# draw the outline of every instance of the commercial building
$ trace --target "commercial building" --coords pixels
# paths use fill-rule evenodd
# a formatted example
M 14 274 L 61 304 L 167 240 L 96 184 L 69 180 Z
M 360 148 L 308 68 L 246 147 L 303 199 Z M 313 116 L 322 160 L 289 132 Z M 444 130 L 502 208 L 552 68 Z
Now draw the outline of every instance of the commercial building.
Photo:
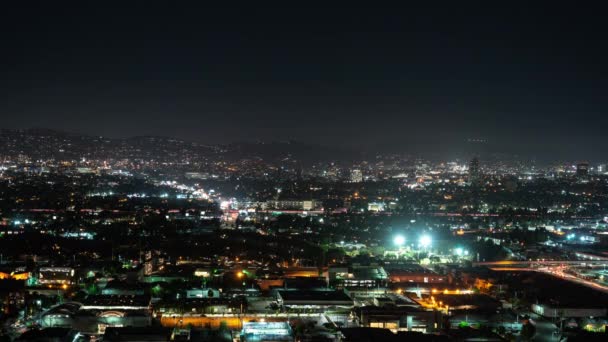
M 388 275 L 389 281 L 392 283 L 408 283 L 431 284 L 442 284 L 447 283 L 449 277 L 438 274 L 435 272 L 417 264 L 391 264 L 383 266 Z
M 441 328 L 442 316 L 441 311 L 427 311 L 410 307 L 389 307 L 367 306 L 357 307 L 353 310 L 353 315 L 361 327 L 382 328 L 389 329 L 394 332 L 399 331 L 408 331 L 431 332 L 436 331 Z
M 599 317 L 604 317 L 608 316 L 608 310 L 604 307 L 586 307 L 582 306 L 578 307 L 562 307 L 554 305 L 548 304 L 532 304 L 532 311 L 537 314 L 545 317 L 552 318 L 576 318 Z
M 40 267 L 38 271 L 38 275 L 37 280 L 38 284 L 51 285 L 69 285 L 73 284 L 74 277 L 75 273 L 75 269 L 68 267 Z
M 299 210 L 310 211 L 319 208 L 320 202 L 313 200 L 285 199 L 283 200 L 276 200 L 270 201 L 263 203 L 262 208 L 267 210 L 271 209 L 280 210 Z
M 327 309 L 339 307 L 349 308 L 353 306 L 353 301 L 344 291 L 336 290 L 296 290 L 292 291 L 278 291 L 277 296 L 277 301 L 279 305 L 285 308 L 296 309 Z
M 39 323 L 41 327 L 61 327 L 74 329 L 83 333 L 92 334 L 103 334 L 106 328 L 111 327 L 121 327 L 125 326 L 134 327 L 149 327 L 152 323 L 150 312 L 146 309 L 120 309 L 118 305 L 107 305 L 105 309 L 100 307 L 91 309 L 90 305 L 87 306 L 76 303 L 65 303 L 49 310 L 40 316 Z
M 242 297 L 230 298 L 224 298 L 210 297 L 208 298 L 189 298 L 177 301 L 163 302 L 155 304 L 155 312 L 170 316 L 186 312 L 190 314 L 241 314 L 246 308 L 246 302 Z
M 210 288 L 194 288 L 186 291 L 186 298 L 190 299 L 193 298 L 219 298 L 220 294 L 219 290 Z
M 81 310 L 118 310 L 122 311 L 129 310 L 150 310 L 150 297 L 143 295 L 90 295 L 83 301 Z
M 355 183 L 359 183 L 363 181 L 363 175 L 362 170 L 358 169 L 352 169 L 350 172 L 350 182 Z
M 249 322 L 243 324 L 243 328 L 241 332 L 241 341 L 293 341 L 293 333 L 288 322 Z
M 387 286 L 388 275 L 382 266 L 372 265 L 354 265 L 349 267 L 343 266 L 331 266 L 328 270 L 328 281 L 330 285 L 338 289 L 376 288 L 383 288 Z

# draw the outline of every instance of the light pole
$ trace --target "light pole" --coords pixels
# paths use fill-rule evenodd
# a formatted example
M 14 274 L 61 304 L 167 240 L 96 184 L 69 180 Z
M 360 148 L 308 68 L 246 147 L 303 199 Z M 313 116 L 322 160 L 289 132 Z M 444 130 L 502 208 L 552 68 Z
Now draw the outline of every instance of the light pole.
M 405 237 L 402 235 L 396 235 L 393 239 L 393 243 L 397 246 L 399 250 L 397 253 L 397 257 L 398 259 L 402 256 L 400 254 L 403 247 L 406 241 Z
M 426 250 L 430 246 L 432 242 L 432 238 L 428 235 L 422 235 L 419 240 L 419 244 L 418 257 L 419 261 L 420 259 L 420 247 L 424 248 Z

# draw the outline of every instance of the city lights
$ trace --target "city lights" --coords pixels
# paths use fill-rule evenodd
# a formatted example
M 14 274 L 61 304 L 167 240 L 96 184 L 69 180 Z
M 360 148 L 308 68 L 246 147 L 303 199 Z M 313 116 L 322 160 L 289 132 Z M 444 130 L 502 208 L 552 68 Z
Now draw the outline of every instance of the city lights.
M 23 5 L 17 1 L 6 1 L 3 20 L 8 39 L 3 39 L 3 126 L 0 130 L 0 341 L 145 341 L 417 341 L 608 340 L 608 139 L 604 139 L 608 104 L 602 90 L 608 81 L 603 44 L 608 28 L 603 9 L 584 2 L 565 6 L 471 5 L 455 1 L 437 8 L 424 3 L 401 6 L 306 6 L 293 10 L 253 4 L 244 11 L 204 6 L 115 6 Z
M 425 248 L 429 247 L 432 243 L 432 238 L 428 235 L 424 235 L 420 237 L 419 242 L 420 246 L 424 248 Z
M 395 245 L 400 247 L 404 245 L 406 241 L 405 237 L 402 235 L 398 235 L 394 237 L 393 241 Z

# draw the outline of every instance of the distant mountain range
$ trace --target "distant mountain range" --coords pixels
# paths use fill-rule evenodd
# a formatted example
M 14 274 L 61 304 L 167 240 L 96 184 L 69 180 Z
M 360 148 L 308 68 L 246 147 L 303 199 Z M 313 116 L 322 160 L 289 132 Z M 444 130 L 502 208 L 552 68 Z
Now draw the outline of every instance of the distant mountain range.
M 49 129 L 35 128 L 31 129 L 0 129 L 0 157 L 10 157 L 25 156 L 32 159 L 79 160 L 83 158 L 92 159 L 132 159 L 166 161 L 233 161 L 247 159 L 258 159 L 275 164 L 288 163 L 304 166 L 319 162 L 334 162 L 346 164 L 363 160 L 373 161 L 378 154 L 391 155 L 403 155 L 407 154 L 411 157 L 422 157 L 428 160 L 467 160 L 476 155 L 484 160 L 519 161 L 529 162 L 534 161 L 554 162 L 553 153 L 545 153 L 538 156 L 524 151 L 516 152 L 506 151 L 504 147 L 478 139 L 470 139 L 461 143 L 447 142 L 437 139 L 433 148 L 404 139 L 402 144 L 370 146 L 366 149 L 360 148 L 325 145 L 295 141 L 272 141 L 238 142 L 227 144 L 208 144 L 161 136 L 138 136 L 126 138 L 113 138 L 72 133 Z
M 121 159 L 126 158 L 147 160 L 152 159 L 194 160 L 219 158 L 229 160 L 257 158 L 267 161 L 290 161 L 305 164 L 326 160 L 339 161 L 346 161 L 356 159 L 362 155 L 358 152 L 337 147 L 309 144 L 293 141 L 263 142 L 240 142 L 223 145 L 210 145 L 173 138 L 160 136 L 140 136 L 125 138 L 111 138 L 78 134 L 48 129 L 35 128 L 22 130 L 8 129 L 0 130 L 0 155 L 8 157 L 26 156 L 33 159 L 77 160 L 84 158 L 91 159 Z

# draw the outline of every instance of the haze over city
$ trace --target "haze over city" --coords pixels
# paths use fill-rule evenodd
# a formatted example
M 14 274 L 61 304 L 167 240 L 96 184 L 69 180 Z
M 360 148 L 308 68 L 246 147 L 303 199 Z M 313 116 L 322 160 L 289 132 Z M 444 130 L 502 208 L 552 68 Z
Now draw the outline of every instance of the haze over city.
M 159 135 L 207 143 L 265 140 L 295 140 L 307 143 L 410 152 L 444 152 L 447 146 L 463 148 L 470 139 L 486 140 L 492 151 L 553 159 L 600 158 L 607 148 L 602 128 L 606 123 L 606 103 L 602 90 L 606 88 L 606 75 L 604 33 L 607 26 L 599 11 L 590 6 L 532 4 L 528 6 L 460 4 L 421 4 L 398 7 L 266 7 L 252 6 L 222 7 L 163 3 L 99 4 L 78 3 L 66 6 L 46 2 L 35 6 L 15 2 L 5 5 L 2 15 L 4 50 L 0 61 L 3 128 L 49 128 L 78 133 L 116 137 Z
M 296 6 L 253 3 L 213 6 L 199 2 L 74 2 L 6 2 L 0 11 L 0 296 L 0 341 L 233 341 L 345 341 L 606 341 L 608 321 L 608 144 L 604 130 L 608 120 L 605 11 L 595 4 L 438 2 L 381 6 Z

